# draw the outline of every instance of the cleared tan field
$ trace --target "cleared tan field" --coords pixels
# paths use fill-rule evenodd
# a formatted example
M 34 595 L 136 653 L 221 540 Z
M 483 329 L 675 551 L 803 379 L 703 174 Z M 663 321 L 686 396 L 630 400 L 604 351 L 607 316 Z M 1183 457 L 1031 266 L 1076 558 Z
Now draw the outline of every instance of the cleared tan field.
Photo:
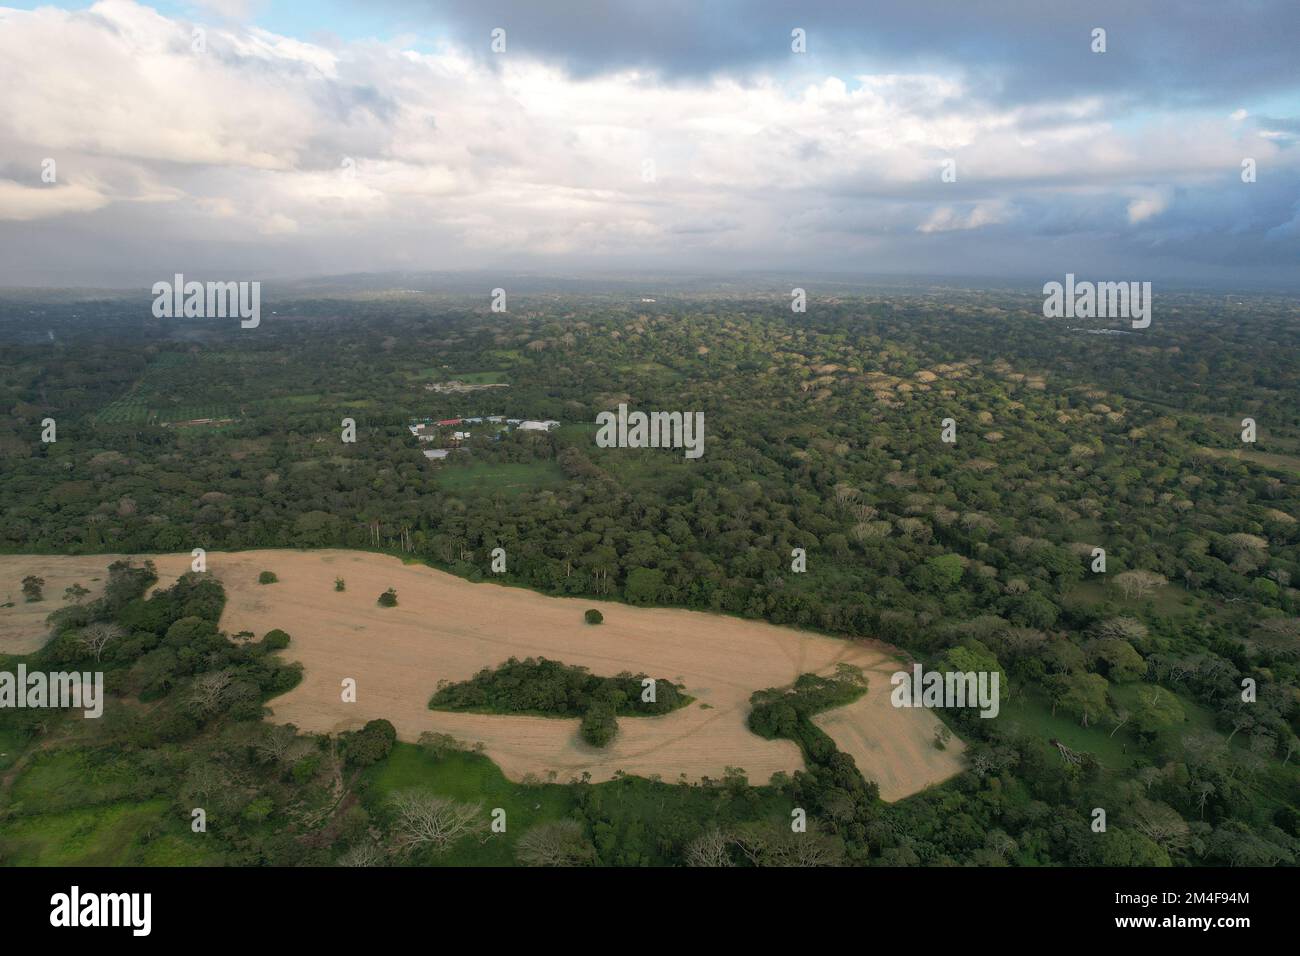
M 92 600 L 102 595 L 108 577 L 107 567 L 116 558 L 104 555 L 82 556 L 0 556 L 0 604 L 14 602 L 14 607 L 0 608 L 0 653 L 27 654 L 40 648 L 48 636 L 45 620 L 50 613 L 68 606 L 63 590 L 76 582 L 90 591 L 83 600 Z M 22 594 L 22 579 L 31 574 L 44 579 L 43 600 L 27 603 Z
M 766 741 L 750 732 L 745 723 L 752 691 L 788 684 L 805 671 L 828 673 L 841 661 L 861 666 L 870 676 L 870 690 L 863 700 L 820 716 L 817 721 L 879 786 L 883 799 L 896 800 L 960 772 L 962 744 L 955 739 L 941 752 L 931 743 L 937 722 L 929 712 L 891 707 L 888 678 L 900 666 L 881 649 L 771 625 L 697 612 L 600 603 L 606 623 L 592 627 L 582 621 L 591 601 L 547 597 L 522 589 L 468 582 L 430 568 L 360 551 L 274 551 L 208 554 L 208 569 L 224 584 L 229 598 L 221 625 L 228 633 L 284 628 L 294 639 L 283 656 L 304 663 L 304 681 L 272 704 L 274 720 L 321 733 L 350 729 L 379 716 L 392 721 L 402 739 L 415 741 L 424 730 L 439 730 L 471 743 L 479 741 L 512 780 L 531 774 L 566 781 L 587 771 L 595 781 L 611 778 L 617 771 L 666 779 L 720 777 L 729 766 L 743 768 L 755 783 L 803 767 L 799 749 L 790 741 Z M 639 671 L 683 683 L 696 702 L 664 717 L 621 717 L 619 734 L 609 747 L 597 750 L 580 742 L 577 720 L 433 712 L 426 705 L 439 680 L 461 681 L 510 657 L 544 656 L 606 675 Z M 32 562 L 107 562 L 111 559 L 0 557 L 0 582 L 31 572 Z M 188 569 L 188 555 L 155 556 L 163 585 Z M 399 606 L 379 608 L 375 599 L 389 587 L 397 589 Z M 0 649 L 17 639 L 6 618 L 0 617 Z M 357 703 L 342 702 L 343 679 L 356 680 Z M 280 583 L 259 586 L 256 575 L 263 570 L 275 571 Z M 347 580 L 344 593 L 332 589 L 336 576 Z

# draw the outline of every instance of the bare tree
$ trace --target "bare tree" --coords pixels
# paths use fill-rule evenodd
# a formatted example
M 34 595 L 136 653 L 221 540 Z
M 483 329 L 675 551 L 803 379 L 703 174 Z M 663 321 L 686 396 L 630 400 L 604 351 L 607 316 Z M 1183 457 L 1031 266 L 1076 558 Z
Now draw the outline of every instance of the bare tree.
M 1209 797 L 1216 791 L 1215 785 L 1208 781 L 1199 781 L 1194 788 L 1201 817 L 1203 820 L 1205 807 Z
M 463 836 L 486 829 L 486 821 L 481 814 L 481 804 L 469 804 L 438 796 L 428 791 L 407 790 L 394 793 L 389 800 L 395 814 L 393 829 L 395 845 L 398 852 L 406 852 L 423 847 L 429 847 L 438 852 L 444 851 Z
M 123 636 L 126 632 L 120 625 L 110 622 L 95 622 L 84 628 L 79 637 L 79 643 L 88 651 L 94 653 L 97 662 L 101 659 L 102 651 L 110 642 Z
M 1127 599 L 1146 597 L 1158 587 L 1165 585 L 1168 581 L 1165 577 L 1156 573 L 1143 570 L 1132 570 L 1123 572 L 1115 576 L 1113 581 Z
M 1076 766 L 1082 765 L 1083 759 L 1086 754 L 1075 751 L 1053 737 L 1050 742 L 1056 746 L 1061 756 L 1066 763 Z
M 1130 814 L 1134 828 L 1170 853 L 1185 848 L 1188 844 L 1190 837 L 1190 830 L 1186 821 L 1171 807 L 1165 804 L 1142 799 L 1137 801 Z
M 1140 646 L 1148 636 L 1148 627 L 1139 620 L 1129 617 L 1117 617 L 1108 619 L 1097 624 L 1094 629 L 1096 634 L 1099 638 L 1110 638 L 1122 640 Z
M 709 868 L 734 866 L 728 851 L 730 838 L 716 825 L 701 834 L 688 844 L 684 854 L 687 865 L 693 867 Z
M 841 506 L 854 502 L 858 499 L 860 492 L 856 489 L 846 483 L 841 482 L 835 485 L 834 492 L 837 504 Z
M 210 715 L 220 709 L 233 678 L 229 670 L 207 672 L 198 676 L 191 687 L 189 702 L 200 715 Z
M 733 841 L 754 865 L 766 867 L 808 867 L 841 865 L 843 861 L 843 845 L 838 839 L 821 833 L 810 826 L 805 832 L 796 833 L 783 826 L 765 825 L 751 825 L 739 829 Z
M 339 857 L 336 865 L 344 867 L 371 867 L 383 865 L 385 856 L 383 851 L 377 844 L 367 841 L 355 844 Z
M 263 735 L 254 746 L 255 751 L 263 761 L 279 763 L 284 760 L 289 753 L 297 738 L 296 729 L 291 725 L 273 725 L 268 727 Z
M 595 861 L 595 848 L 586 837 L 580 824 L 576 821 L 565 819 L 541 824 L 530 829 L 521 837 L 516 846 L 516 856 L 519 862 L 528 866 L 557 866 L 566 867 L 592 865 Z
M 1240 731 L 1252 726 L 1255 723 L 1254 718 L 1245 714 L 1239 714 L 1232 719 L 1233 729 L 1226 739 L 1227 741 L 1231 741 L 1234 736 Z
M 186 773 L 182 791 L 186 798 L 199 801 L 204 801 L 230 786 L 230 778 L 219 765 L 205 761 L 199 761 L 190 766 Z

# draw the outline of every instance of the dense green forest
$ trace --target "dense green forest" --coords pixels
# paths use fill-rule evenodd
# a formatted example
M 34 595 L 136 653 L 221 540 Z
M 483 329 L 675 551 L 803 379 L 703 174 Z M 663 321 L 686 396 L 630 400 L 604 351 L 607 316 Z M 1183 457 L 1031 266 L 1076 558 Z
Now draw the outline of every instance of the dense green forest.
M 52 633 L 70 636 L 97 615 L 127 630 L 109 689 L 138 704 L 54 747 L 67 723 L 37 726 L 3 715 L 10 744 L 0 848 L 23 860 L 22 820 L 34 827 L 54 809 L 36 802 L 65 773 L 109 780 L 99 800 L 59 811 L 98 817 L 126 801 L 179 801 L 195 759 L 217 767 L 259 809 L 232 808 L 240 835 L 208 842 L 226 862 L 325 862 L 390 840 L 397 814 L 390 796 L 445 771 L 453 799 L 472 802 L 475 788 L 539 810 L 532 842 L 489 851 L 491 839 L 385 860 L 643 863 L 1273 864 L 1294 862 L 1300 849 L 1300 672 L 1300 307 L 1286 299 L 1165 294 L 1150 329 L 1096 335 L 1041 316 L 1041 297 L 998 290 L 816 296 L 805 314 L 792 314 L 783 295 L 662 296 L 651 306 L 593 293 L 514 296 L 509 314 L 492 314 L 483 300 L 395 294 L 282 299 L 257 330 L 149 317 L 147 299 L 12 297 L 0 310 L 0 501 L 0 550 L 12 553 L 145 553 L 266 547 L 346 547 L 392 550 L 470 578 L 488 578 L 493 548 L 506 549 L 509 581 L 548 593 L 716 611 L 897 645 L 929 666 L 1001 671 L 1005 705 L 993 721 L 964 710 L 943 715 L 969 747 L 968 771 L 946 785 L 885 805 L 842 753 L 821 751 L 804 714 L 761 727 L 800 741 L 809 770 L 771 784 L 735 775 L 703 787 L 634 780 L 515 787 L 480 756 L 443 742 L 396 746 L 381 726 L 346 741 L 306 740 L 301 760 L 266 764 L 255 756 L 261 706 L 291 672 L 262 646 L 218 636 L 219 595 L 186 580 L 148 602 L 121 583 L 103 603 L 58 615 Z M 704 452 L 595 447 L 595 416 L 625 401 L 631 408 L 704 412 Z M 495 434 L 476 428 L 463 453 L 431 463 L 406 427 L 411 420 L 473 416 L 559 420 L 556 431 Z M 215 669 L 242 689 L 219 716 L 180 706 L 183 689 Z M 807 807 L 816 845 L 783 842 L 791 806 Z M 73 637 L 57 636 L 40 659 L 73 665 Z M 457 394 L 424 387 L 453 380 L 509 385 Z M 340 440 L 343 418 L 356 420 L 357 442 Z M 1243 418 L 1256 420 L 1258 441 L 1242 442 Z M 1097 807 L 1110 815 L 1104 834 L 1089 827 Z M 41 442 L 44 419 L 55 419 L 57 442 Z M 807 572 L 792 570 L 794 548 L 807 551 Z M 956 423 L 956 443 L 940 440 L 945 418 Z

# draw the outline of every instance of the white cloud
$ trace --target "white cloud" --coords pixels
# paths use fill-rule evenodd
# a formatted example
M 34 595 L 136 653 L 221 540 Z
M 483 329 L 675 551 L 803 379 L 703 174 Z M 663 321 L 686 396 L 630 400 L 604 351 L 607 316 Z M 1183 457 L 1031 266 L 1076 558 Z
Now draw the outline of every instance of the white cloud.
M 325 244 L 344 256 L 363 246 L 394 261 L 436 264 L 471 252 L 483 261 L 523 256 L 678 256 L 729 251 L 742 265 L 761 253 L 818 255 L 818 244 L 853 253 L 889 233 L 955 233 L 1016 220 L 1020 196 L 1095 190 L 1123 204 L 1130 225 L 1146 223 L 1168 209 L 1171 194 L 1141 184 L 1203 180 L 1237 169 L 1241 155 L 1295 163 L 1264 137 L 1221 118 L 1189 122 L 1158 119 L 1140 136 L 1110 125 L 1105 102 L 1095 96 L 1025 107 L 988 105 L 958 78 L 923 72 L 821 78 L 794 88 L 773 77 L 665 82 L 637 70 L 577 79 L 555 66 L 514 55 L 484 63 L 453 47 L 422 53 L 370 40 L 328 48 L 243 26 L 208 27 L 203 52 L 193 50 L 190 24 L 126 0 L 103 0 L 87 10 L 0 11 L 0 157 L 51 156 L 70 171 L 68 185 L 43 191 L 9 167 L 0 167 L 0 217 L 12 220 L 114 214 L 117 204 L 151 201 L 167 219 L 166 235 L 274 244 L 286 239 Z M 958 185 L 940 183 L 939 161 L 957 159 Z M 655 164 L 655 181 L 641 179 L 647 158 Z
M 1161 214 L 1168 209 L 1171 199 L 1167 192 L 1153 192 L 1134 199 L 1129 202 L 1126 209 L 1129 224 L 1139 224 Z
M 978 229 L 983 226 L 1004 222 L 1006 218 L 1006 210 L 1004 204 L 1000 202 L 975 203 L 964 211 L 958 211 L 949 206 L 943 206 L 936 209 L 916 230 L 921 233 L 931 233 Z
M 109 198 L 92 186 L 82 184 L 29 186 L 10 180 L 0 179 L 0 220 L 26 221 L 94 211 L 108 204 Z

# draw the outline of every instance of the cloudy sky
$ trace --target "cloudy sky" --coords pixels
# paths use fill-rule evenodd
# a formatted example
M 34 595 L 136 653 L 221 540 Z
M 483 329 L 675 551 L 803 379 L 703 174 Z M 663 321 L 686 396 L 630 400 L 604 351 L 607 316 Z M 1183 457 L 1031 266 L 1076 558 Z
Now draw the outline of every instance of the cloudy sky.
M 482 0 L 452 3 L 381 0 L 40 3 L 0 2 L 0 285 L 134 285 L 183 272 L 194 279 L 253 279 L 366 271 L 478 269 L 567 273 L 616 270 L 755 270 L 1006 277 L 1042 281 L 1064 275 L 1250 285 L 1300 283 L 1300 3 L 1290 0 L 1140 4 L 1132 0 L 939 2 L 667 0 Z M 1105 53 L 1092 52 L 1096 27 L 1105 28 Z M 805 31 L 806 53 L 792 51 L 794 29 Z M 1242 182 L 1244 159 L 1254 160 L 1256 182 Z M 495 29 L 504 30 L 504 52 L 492 50 Z

